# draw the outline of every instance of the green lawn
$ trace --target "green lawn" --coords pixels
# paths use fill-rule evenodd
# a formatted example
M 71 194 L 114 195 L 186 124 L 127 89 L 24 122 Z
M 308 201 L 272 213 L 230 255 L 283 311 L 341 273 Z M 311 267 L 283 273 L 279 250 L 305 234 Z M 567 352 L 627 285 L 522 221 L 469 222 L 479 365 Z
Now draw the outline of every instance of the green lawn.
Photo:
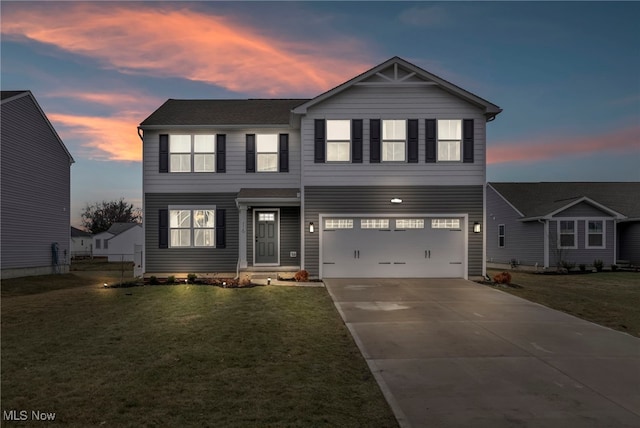
M 640 337 L 640 273 L 632 272 L 607 272 L 583 274 L 561 275 L 543 275 L 510 270 L 513 283 L 522 286 L 522 288 L 500 288 L 505 291 L 524 298 L 596 323 Z M 496 270 L 489 270 L 488 274 L 491 278 L 500 271 Z
M 235 289 L 188 285 L 104 289 L 98 285 L 103 280 L 69 274 L 67 288 L 59 284 L 54 291 L 42 292 L 47 283 L 30 287 L 27 294 L 21 294 L 11 279 L 2 283 L 2 410 L 37 410 L 56 413 L 56 421 L 67 426 L 122 426 L 317 427 L 397 427 L 397 423 L 370 372 L 324 288 L 266 287 Z

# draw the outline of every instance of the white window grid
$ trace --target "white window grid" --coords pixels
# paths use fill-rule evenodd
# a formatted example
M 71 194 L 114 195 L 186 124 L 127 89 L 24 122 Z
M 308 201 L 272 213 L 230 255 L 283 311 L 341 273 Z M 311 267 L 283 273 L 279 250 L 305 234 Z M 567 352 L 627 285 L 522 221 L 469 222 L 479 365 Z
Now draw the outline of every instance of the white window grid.
M 558 226 L 558 240 L 557 245 L 559 249 L 573 249 L 577 248 L 577 220 L 561 220 L 557 222 Z
M 424 229 L 425 225 L 424 219 L 396 219 L 395 222 L 396 229 Z
M 171 134 L 169 137 L 169 148 L 170 172 L 215 172 L 215 146 L 216 134 Z
M 397 162 L 405 161 L 406 157 L 406 120 L 402 119 L 403 120 L 382 120 L 382 161 Z
M 324 226 L 325 230 L 340 229 L 353 229 L 354 225 L 353 219 L 324 219 Z
M 585 220 L 585 229 L 586 233 L 585 240 L 585 248 L 606 248 L 605 235 L 605 224 L 606 224 L 604 220 Z
M 435 219 L 432 219 L 431 224 L 432 229 L 460 229 L 460 219 L 446 218 L 439 218 Z
M 462 121 L 458 119 L 456 120 L 438 120 L 437 123 L 438 128 L 437 132 L 438 138 L 438 149 L 437 151 L 438 161 L 461 161 Z
M 326 120 L 326 133 L 327 137 L 326 150 L 326 160 L 329 162 L 349 162 L 351 153 L 351 120 Z
M 197 207 L 193 208 L 177 207 L 169 207 L 169 223 L 170 247 L 175 248 L 215 247 L 215 207 Z
M 256 134 L 256 156 L 257 162 L 256 170 L 259 172 L 278 172 L 278 135 L 274 134 Z
M 360 229 L 389 229 L 389 219 L 383 219 L 372 218 L 368 219 L 360 219 Z

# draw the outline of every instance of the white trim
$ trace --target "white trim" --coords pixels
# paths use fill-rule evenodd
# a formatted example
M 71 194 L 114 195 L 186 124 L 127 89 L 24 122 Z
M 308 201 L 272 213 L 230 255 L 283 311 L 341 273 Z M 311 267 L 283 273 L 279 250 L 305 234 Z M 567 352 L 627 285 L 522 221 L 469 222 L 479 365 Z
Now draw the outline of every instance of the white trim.
M 556 238 L 556 249 L 578 249 L 578 220 L 573 218 L 568 218 L 564 219 L 560 218 L 557 218 L 556 221 L 557 234 Z M 574 246 L 561 246 L 561 222 L 574 222 Z
M 238 251 L 239 267 L 243 269 L 248 267 L 247 256 L 247 211 L 248 207 L 245 205 L 238 205 L 239 221 L 239 245 Z
M 281 236 L 281 217 L 280 208 L 254 208 L 252 213 L 253 231 L 254 236 L 256 236 L 256 224 L 257 218 L 256 213 L 265 211 L 270 212 L 277 212 L 277 221 L 278 233 L 277 240 L 278 238 L 277 247 L 277 263 L 256 263 L 256 252 L 255 237 L 253 244 L 253 266 L 259 267 L 262 266 L 280 266 L 280 258 Z
M 544 233 L 544 249 L 543 253 L 544 261 L 543 259 L 544 267 L 544 268 L 548 268 L 549 266 L 550 253 L 549 232 L 550 234 L 549 227 L 549 221 L 547 220 L 539 220 L 543 222 Z
M 469 234 L 469 214 L 453 213 L 380 213 L 375 214 L 371 213 L 367 214 L 359 213 L 319 213 L 319 222 L 320 226 L 317 231 L 319 234 L 319 249 L 318 266 L 319 278 L 323 279 L 323 249 L 324 217 L 335 217 L 339 218 L 344 217 L 387 218 L 405 218 L 409 216 L 414 218 L 418 217 L 435 218 L 453 217 L 462 219 L 461 228 L 464 235 L 463 250 L 463 279 L 468 279 L 468 252 L 469 246 L 468 242 Z
M 173 249 L 207 249 L 216 248 L 217 236 L 217 209 L 216 205 L 169 205 L 167 208 L 167 216 L 168 248 Z M 192 212 L 195 210 L 214 210 L 213 245 L 211 246 L 194 246 L 195 241 L 194 232 L 196 228 L 193 225 L 193 217 L 191 220 L 191 226 L 189 227 L 190 233 L 190 246 L 171 246 L 171 210 L 188 210 Z M 179 228 L 183 230 L 187 228 Z M 202 228 L 205 229 L 212 229 L 210 228 Z
M 551 212 L 544 216 L 545 218 L 549 218 L 553 217 L 557 214 L 583 202 L 590 204 L 597 208 L 610 214 L 614 217 L 618 219 L 622 219 L 627 217 L 603 205 L 598 203 L 587 197 L 581 197 L 575 201 L 568 204 Z M 570 216 L 575 218 L 577 216 Z
M 607 249 L 606 242 L 606 238 L 607 220 L 599 218 L 585 218 L 584 221 L 585 249 Z M 591 221 L 602 221 L 602 246 L 589 246 L 589 236 L 588 223 Z

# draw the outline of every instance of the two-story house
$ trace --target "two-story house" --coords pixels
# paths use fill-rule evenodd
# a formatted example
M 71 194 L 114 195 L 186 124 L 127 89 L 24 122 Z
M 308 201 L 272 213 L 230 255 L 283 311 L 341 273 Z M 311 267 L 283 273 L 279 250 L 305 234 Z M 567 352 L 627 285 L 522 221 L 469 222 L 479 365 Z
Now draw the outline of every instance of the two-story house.
M 246 269 L 306 269 L 312 277 L 470 277 L 484 274 L 484 187 L 486 172 L 486 124 L 502 111 L 499 107 L 400 58 L 395 57 L 312 99 L 168 100 L 139 125 L 143 141 L 145 234 L 144 265 L 145 275 L 233 272 Z

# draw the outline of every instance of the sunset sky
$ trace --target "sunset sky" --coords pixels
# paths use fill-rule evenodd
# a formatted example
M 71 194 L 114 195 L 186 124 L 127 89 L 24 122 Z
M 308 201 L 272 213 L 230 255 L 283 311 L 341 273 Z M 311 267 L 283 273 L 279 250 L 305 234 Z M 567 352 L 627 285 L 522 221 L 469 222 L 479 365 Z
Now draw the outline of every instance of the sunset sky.
M 640 181 L 640 2 L 137 2 L 1 2 L 1 86 L 3 90 L 30 89 L 76 160 L 72 168 L 72 224 L 78 225 L 80 212 L 85 203 L 123 198 L 141 207 L 141 145 L 136 126 L 168 98 L 311 98 L 396 55 L 401 57 L 500 106 L 504 111 L 488 127 L 488 181 Z

